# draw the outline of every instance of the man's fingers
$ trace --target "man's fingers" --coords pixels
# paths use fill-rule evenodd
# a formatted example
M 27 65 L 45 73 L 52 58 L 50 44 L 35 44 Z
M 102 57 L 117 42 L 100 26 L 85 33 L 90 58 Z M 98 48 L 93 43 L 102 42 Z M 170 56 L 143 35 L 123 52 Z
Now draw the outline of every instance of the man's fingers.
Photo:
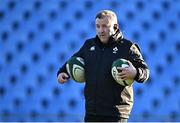
M 69 76 L 63 76 L 61 77 L 65 80 L 69 79 Z
M 58 82 L 61 83 L 61 84 L 65 82 L 65 81 L 62 76 L 59 76 L 58 78 Z
M 68 80 L 69 78 L 69 77 L 66 73 L 62 73 L 58 75 L 58 82 L 62 84 Z
M 129 61 L 128 62 L 130 67 L 134 67 L 132 63 Z
M 118 80 L 122 80 L 122 81 L 127 79 L 127 77 L 125 76 L 123 77 L 117 77 Z
M 66 74 L 64 74 L 65 79 L 66 78 L 68 78 L 70 77 Z
M 127 74 L 127 70 L 125 69 L 121 70 L 123 71 L 117 73 L 118 77 L 119 76 Z
M 65 73 L 62 74 L 62 79 L 66 80 L 69 79 L 69 76 Z
M 123 71 L 124 68 L 120 67 L 117 67 L 117 70 L 119 73 Z
M 122 73 L 118 73 L 116 74 L 117 78 L 117 79 L 121 80 L 125 80 L 127 77 L 127 75 L 125 73 L 121 72 Z
M 119 76 L 117 77 L 122 79 L 128 77 L 125 75 L 120 75 L 122 76 Z

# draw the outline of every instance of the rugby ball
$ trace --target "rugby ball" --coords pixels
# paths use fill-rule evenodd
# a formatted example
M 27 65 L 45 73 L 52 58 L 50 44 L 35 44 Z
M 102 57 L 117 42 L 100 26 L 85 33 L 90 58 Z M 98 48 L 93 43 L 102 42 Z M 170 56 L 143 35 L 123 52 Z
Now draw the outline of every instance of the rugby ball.
M 85 82 L 85 75 L 84 64 L 84 60 L 80 57 L 72 57 L 67 61 L 66 68 L 68 73 L 73 80 L 77 82 L 81 83 Z
M 127 60 L 125 59 L 120 58 L 120 59 L 115 60 L 112 64 L 111 72 L 112 76 L 116 82 L 123 86 L 128 86 L 132 85 L 132 84 L 134 80 L 132 79 L 124 80 L 118 79 L 117 75 L 118 71 L 117 67 L 126 68 L 124 67 L 129 67 L 129 64 Z

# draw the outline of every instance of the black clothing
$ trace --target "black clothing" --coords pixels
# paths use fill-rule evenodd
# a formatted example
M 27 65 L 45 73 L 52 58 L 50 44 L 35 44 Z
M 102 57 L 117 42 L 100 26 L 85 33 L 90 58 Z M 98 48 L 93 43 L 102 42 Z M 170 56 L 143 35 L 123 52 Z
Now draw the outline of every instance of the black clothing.
M 86 113 L 93 115 L 112 116 L 117 117 L 128 118 L 132 108 L 133 104 L 133 90 L 132 85 L 124 87 L 118 84 L 113 78 L 111 74 L 111 66 L 114 61 L 120 58 L 123 58 L 128 60 L 133 64 L 137 71 L 137 74 L 135 78 L 137 82 L 141 83 L 147 80 L 149 75 L 149 71 L 147 66 L 141 55 L 140 50 L 137 44 L 135 44 L 128 40 L 121 37 L 114 36 L 110 38 L 108 44 L 103 44 L 97 36 L 96 37 L 85 41 L 84 45 L 81 48 L 78 52 L 72 56 L 78 56 L 83 58 L 85 63 L 85 77 L 86 81 L 84 93 L 85 97 L 85 103 Z M 63 72 L 67 73 L 66 69 L 65 64 L 59 70 L 57 74 Z
M 86 114 L 84 120 L 86 122 L 122 122 L 120 123 L 124 122 L 124 123 L 128 121 L 128 119 L 119 117 L 117 116 L 102 116 L 96 115 Z

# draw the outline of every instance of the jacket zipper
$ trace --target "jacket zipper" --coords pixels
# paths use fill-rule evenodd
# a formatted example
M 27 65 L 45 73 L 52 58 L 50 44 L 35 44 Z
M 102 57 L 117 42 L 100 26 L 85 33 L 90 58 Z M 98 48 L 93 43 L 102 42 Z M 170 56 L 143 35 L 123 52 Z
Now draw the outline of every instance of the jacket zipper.
M 100 48 L 100 54 L 97 59 L 97 61 L 98 61 L 96 65 L 97 67 L 96 66 L 97 70 L 96 68 L 97 74 L 96 79 L 95 92 L 95 112 L 96 112 L 98 111 L 96 110 L 97 104 L 97 88 L 99 76 L 99 71 L 101 67 L 101 63 L 99 65 L 100 60 L 101 61 L 100 58 L 101 60 L 104 53 L 105 47 L 101 48 L 103 49 Z M 94 114 L 96 115 L 97 113 Z

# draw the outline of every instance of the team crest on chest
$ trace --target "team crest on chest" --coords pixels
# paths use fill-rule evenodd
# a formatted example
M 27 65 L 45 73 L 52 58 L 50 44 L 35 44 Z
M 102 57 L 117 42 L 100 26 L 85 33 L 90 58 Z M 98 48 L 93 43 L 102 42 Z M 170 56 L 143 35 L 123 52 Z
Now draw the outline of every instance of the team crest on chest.
M 116 47 L 113 48 L 113 53 L 116 54 L 118 50 L 118 48 Z

